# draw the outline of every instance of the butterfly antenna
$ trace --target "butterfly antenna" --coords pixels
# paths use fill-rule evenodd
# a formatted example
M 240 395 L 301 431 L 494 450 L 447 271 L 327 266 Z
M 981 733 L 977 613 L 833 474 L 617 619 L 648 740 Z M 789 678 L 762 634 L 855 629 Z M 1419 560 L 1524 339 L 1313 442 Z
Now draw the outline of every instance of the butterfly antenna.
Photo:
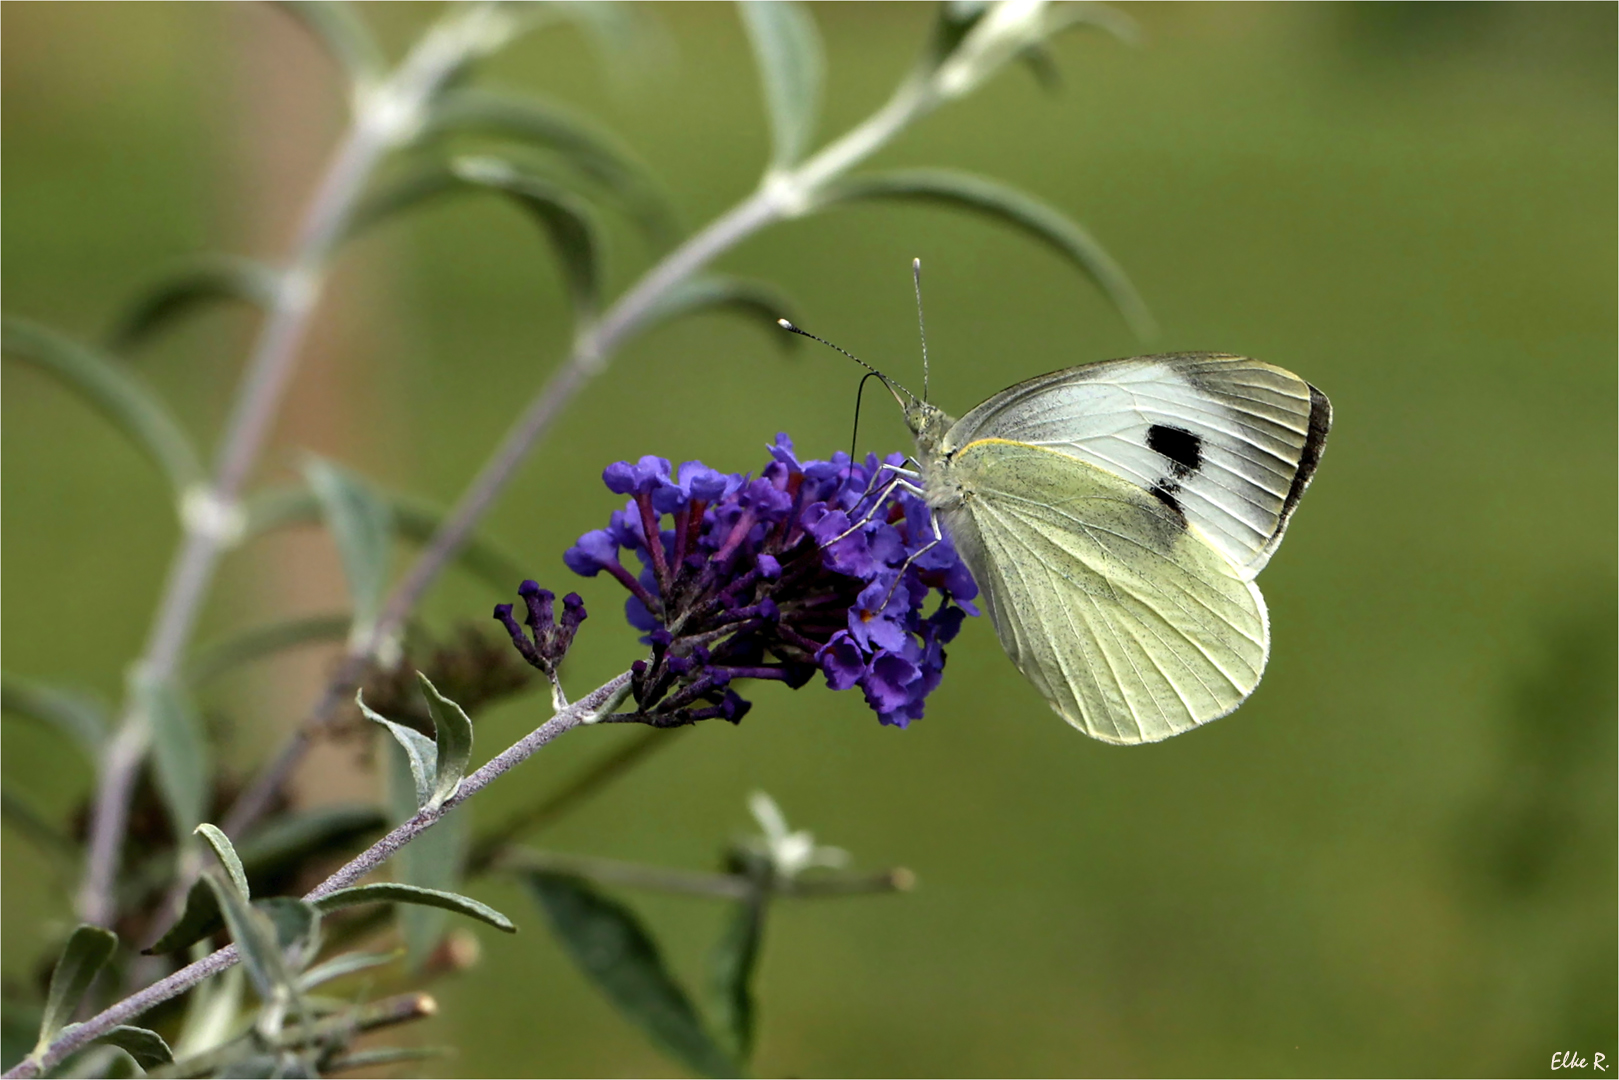
M 926 345 L 925 324 L 920 279 L 921 270 L 919 258 L 913 258 L 913 281 L 915 290 L 922 354 L 924 385 L 923 401 L 927 402 L 929 390 L 929 365 Z
M 852 360 L 883 382 L 903 408 L 906 404 L 898 395 L 902 392 L 914 401 L 918 400 L 913 393 L 872 366 L 846 350 L 795 325 L 785 318 L 779 318 L 777 322 L 782 328 L 792 333 L 811 339 L 840 353 Z
M 856 405 L 854 413 L 853 429 L 851 435 L 851 447 L 849 455 L 851 463 L 855 460 L 862 397 L 864 388 L 869 379 L 880 376 L 873 372 L 867 372 L 862 378 L 857 389 Z

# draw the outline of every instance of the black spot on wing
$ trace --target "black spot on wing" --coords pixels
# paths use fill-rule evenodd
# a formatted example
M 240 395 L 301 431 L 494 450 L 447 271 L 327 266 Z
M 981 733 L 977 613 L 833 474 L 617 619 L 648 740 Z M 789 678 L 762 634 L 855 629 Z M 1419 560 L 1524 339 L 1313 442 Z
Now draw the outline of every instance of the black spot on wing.
M 1158 481 L 1149 489 L 1151 494 L 1161 503 L 1184 525 L 1185 521 L 1184 512 L 1178 500 L 1180 485 L 1175 481 L 1167 478 Z
M 1147 431 L 1147 447 L 1171 461 L 1170 472 L 1174 478 L 1185 478 L 1198 470 L 1202 463 L 1202 440 L 1198 435 L 1181 428 L 1158 424 L 1153 424 Z

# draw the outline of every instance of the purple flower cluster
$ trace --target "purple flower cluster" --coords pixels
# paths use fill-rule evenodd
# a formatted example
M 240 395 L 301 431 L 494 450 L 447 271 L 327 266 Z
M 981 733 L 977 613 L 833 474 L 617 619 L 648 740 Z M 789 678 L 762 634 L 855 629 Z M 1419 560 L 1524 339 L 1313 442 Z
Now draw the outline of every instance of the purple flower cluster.
M 632 687 L 640 721 L 668 727 L 717 716 L 736 722 L 750 706 L 729 684 L 742 678 L 767 678 L 802 687 L 819 669 L 834 690 L 859 686 L 882 723 L 903 727 L 923 715 L 923 701 L 942 678 L 946 645 L 958 631 L 978 589 L 947 538 L 939 535 L 922 500 L 891 484 L 903 455 L 856 463 L 840 452 L 829 461 L 799 461 L 789 438 L 783 433 L 769 449 L 773 459 L 760 476 L 721 473 L 693 460 L 674 470 L 666 459 L 650 456 L 609 466 L 602 476 L 610 491 L 630 497 L 624 508 L 612 514 L 607 528 L 586 533 L 563 557 L 570 570 L 588 577 L 606 571 L 628 589 L 627 616 L 653 650 L 650 659 L 635 663 Z M 641 568 L 633 573 L 619 557 L 625 548 L 636 553 Z M 936 610 L 924 617 L 923 606 L 934 589 L 942 595 Z

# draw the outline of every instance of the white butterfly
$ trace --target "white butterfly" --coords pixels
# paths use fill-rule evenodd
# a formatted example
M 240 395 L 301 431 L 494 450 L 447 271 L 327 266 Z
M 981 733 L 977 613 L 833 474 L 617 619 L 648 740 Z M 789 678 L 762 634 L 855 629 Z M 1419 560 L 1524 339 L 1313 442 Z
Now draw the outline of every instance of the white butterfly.
M 1060 715 L 1094 738 L 1114 743 L 1156 742 L 1232 712 L 1257 687 L 1269 653 L 1266 605 L 1253 580 L 1274 552 L 1320 458 L 1331 420 L 1330 403 L 1319 390 L 1285 369 L 1239 356 L 1195 353 L 1147 356 L 1096 363 L 1043 375 L 1001 391 L 957 420 L 915 397 L 903 406 L 916 440 L 922 494 L 982 589 L 982 596 L 1006 653 Z

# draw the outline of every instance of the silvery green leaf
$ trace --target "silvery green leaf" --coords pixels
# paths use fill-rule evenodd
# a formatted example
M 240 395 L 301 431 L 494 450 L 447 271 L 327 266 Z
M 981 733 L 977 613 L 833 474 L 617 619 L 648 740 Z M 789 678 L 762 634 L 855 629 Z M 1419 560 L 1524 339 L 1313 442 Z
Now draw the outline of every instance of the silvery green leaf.
M 171 680 L 136 675 L 132 681 L 133 693 L 150 726 L 157 786 L 170 816 L 177 839 L 183 843 L 204 817 L 209 788 L 208 752 L 198 719 L 187 694 Z
M 142 1069 L 151 1069 L 174 1061 L 171 1049 L 162 1037 L 149 1029 L 127 1025 L 118 1025 L 95 1039 L 94 1043 L 115 1046 L 129 1054 Z
M 432 795 L 437 771 L 437 749 L 434 741 L 411 728 L 388 720 L 363 703 L 363 691 L 356 691 L 356 703 L 367 718 L 383 726 L 393 737 L 405 753 L 405 759 L 413 785 L 415 810 L 410 811 L 407 817 L 426 806 Z
M 107 356 L 29 321 L 7 316 L 0 325 L 0 348 L 8 355 L 28 361 L 79 394 L 107 418 L 166 474 L 177 496 L 205 485 L 206 474 L 190 441 L 162 401 L 126 368 Z
M 818 208 L 863 199 L 891 199 L 930 202 L 979 213 L 1015 227 L 1050 246 L 1080 268 L 1116 306 L 1139 337 L 1150 338 L 1157 332 L 1150 312 L 1121 267 L 1083 227 L 1056 208 L 1003 183 L 973 174 L 941 169 L 903 169 L 848 177 L 830 184 L 820 193 Z
M 194 833 L 203 837 L 213 849 L 233 885 L 238 889 L 244 898 L 250 898 L 251 894 L 243 866 L 234 846 L 222 830 L 211 824 L 204 822 L 195 828 Z
M 517 929 L 510 919 L 498 911 L 469 897 L 457 893 L 392 882 L 381 882 L 339 889 L 317 900 L 313 903 L 323 911 L 332 911 L 364 903 L 389 902 L 430 907 L 458 913 L 474 918 L 504 932 L 514 933 Z
M 800 340 L 797 335 L 780 333 L 776 322 L 784 316 L 792 322 L 794 305 L 767 283 L 720 274 L 701 274 L 684 278 L 664 293 L 645 316 L 646 327 L 685 315 L 715 310 L 727 311 L 758 320 L 770 329 L 772 338 L 784 349 L 794 349 Z
M 770 115 L 773 145 L 771 170 L 786 170 L 797 164 L 812 144 L 819 111 L 824 71 L 822 45 L 813 19 L 806 7 L 791 0 L 741 0 L 740 11 L 751 44 Z
M 741 1075 L 737 1063 L 710 1038 L 688 996 L 670 974 L 657 945 L 631 910 L 597 892 L 580 878 L 531 870 L 521 876 L 547 915 L 559 940 L 586 976 L 600 988 L 624 1016 L 680 1062 L 700 1075 L 712 1077 Z
M 254 907 L 268 918 L 275 931 L 276 941 L 292 972 L 301 972 L 313 958 L 319 948 L 320 909 L 314 904 L 295 897 L 280 896 L 254 902 Z
M 427 706 L 434 723 L 437 753 L 434 786 L 429 805 L 437 808 L 454 794 L 466 772 L 472 754 L 473 732 L 471 721 L 458 704 L 440 694 L 425 674 L 418 671 L 418 677 Z
M 188 684 L 196 686 L 218 677 L 237 667 L 303 645 L 345 641 L 349 635 L 352 619 L 345 615 L 322 615 L 291 619 L 248 629 L 198 648 L 186 665 L 185 678 Z
M 392 552 L 393 528 L 389 505 L 357 474 L 311 454 L 302 467 L 307 481 L 322 507 L 324 519 L 338 547 L 353 606 L 352 640 L 361 640 L 369 634 L 381 609 Z
M 320 521 L 320 505 L 311 493 L 301 488 L 283 487 L 266 489 L 247 499 L 244 506 L 246 521 L 244 536 L 252 537 L 277 528 Z M 457 561 L 464 569 L 485 581 L 503 595 L 510 594 L 512 581 L 520 581 L 527 576 L 519 564 L 495 544 L 484 537 L 475 534 L 469 537 L 457 555 Z M 429 543 L 446 517 L 444 509 L 413 497 L 383 493 L 388 502 L 397 534 L 404 539 L 421 544 Z
M 53 969 L 35 1052 L 43 1050 L 71 1020 L 81 1000 L 117 946 L 118 938 L 112 931 L 88 924 L 80 924 L 71 935 Z
M 385 828 L 388 820 L 378 807 L 365 804 L 333 804 L 289 813 L 266 822 L 243 837 L 237 849 L 245 869 L 251 874 L 270 874 L 310 856 L 353 846 L 364 838 Z
M 575 309 L 588 317 L 599 309 L 602 290 L 602 247 L 593 215 L 584 202 L 554 183 L 522 171 L 501 158 L 482 156 L 457 158 L 450 166 L 454 174 L 464 182 L 506 194 L 533 216 L 545 232 L 558 258 Z
M 275 303 L 281 277 L 275 269 L 256 260 L 230 255 L 210 255 L 195 259 L 167 273 L 142 292 L 118 318 L 107 338 L 107 347 L 116 353 L 128 353 L 183 316 L 206 306 L 226 301 L 242 302 L 268 311 Z
M 400 958 L 402 953 L 396 951 L 388 953 L 345 953 L 306 971 L 300 976 L 299 983 L 300 989 L 307 992 L 327 983 L 356 973 L 392 963 Z
M 644 164 L 613 133 L 555 103 L 531 96 L 474 88 L 458 88 L 444 94 L 433 106 L 420 136 L 423 142 L 458 136 L 477 136 L 510 142 L 555 154 L 578 174 L 601 186 L 660 250 L 668 246 L 681 234 L 667 195 Z
M 751 1053 L 755 1027 L 755 1010 L 752 981 L 759 957 L 768 901 L 762 890 L 754 895 L 736 904 L 721 937 L 710 953 L 709 964 L 713 994 L 719 1025 L 729 1037 L 738 1058 L 745 1061 Z
M 288 1001 L 296 992 L 296 982 L 283 954 L 276 923 L 265 913 L 257 909 L 231 885 L 221 880 L 212 871 L 206 871 L 201 878 L 213 891 L 231 937 L 238 947 L 244 965 L 260 999 L 266 1003 Z
M 66 690 L 0 673 L 0 708 L 51 725 L 67 735 L 79 745 L 92 763 L 97 762 L 108 727 L 106 711 L 97 701 L 76 691 Z
M 142 951 L 144 955 L 162 955 L 176 952 L 211 936 L 224 927 L 224 919 L 213 888 L 205 881 L 200 879 L 192 883 L 187 895 L 184 908 L 179 918 L 157 941 Z
M 385 73 L 385 59 L 376 41 L 348 4 L 327 0 L 279 0 L 278 6 L 295 17 L 335 59 L 355 88 L 362 88 L 379 83 Z

